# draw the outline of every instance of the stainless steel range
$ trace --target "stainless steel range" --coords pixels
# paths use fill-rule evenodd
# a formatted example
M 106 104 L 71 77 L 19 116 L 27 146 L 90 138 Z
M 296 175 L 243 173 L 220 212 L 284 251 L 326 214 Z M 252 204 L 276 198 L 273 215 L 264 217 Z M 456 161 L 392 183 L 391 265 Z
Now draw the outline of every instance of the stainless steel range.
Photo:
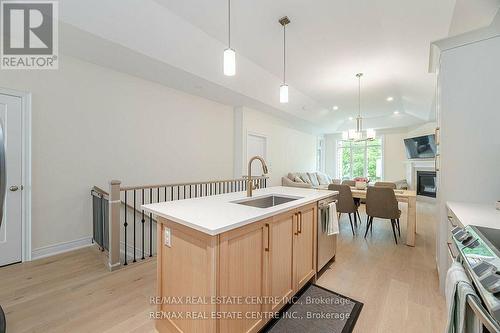
M 457 227 L 452 230 L 453 238 L 454 243 L 459 252 L 459 258 L 474 286 L 480 299 L 475 298 L 470 300 L 469 304 L 485 327 L 490 332 L 500 332 L 500 240 L 500 230 L 476 226 L 468 226 L 464 228 Z

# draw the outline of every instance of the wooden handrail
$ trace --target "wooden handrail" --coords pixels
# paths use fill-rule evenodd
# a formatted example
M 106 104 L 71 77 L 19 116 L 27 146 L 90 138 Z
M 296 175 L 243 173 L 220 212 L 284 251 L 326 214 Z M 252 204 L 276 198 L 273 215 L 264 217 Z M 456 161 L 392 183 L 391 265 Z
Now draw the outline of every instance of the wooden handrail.
M 92 191 L 97 193 L 102 196 L 108 197 L 109 195 L 109 193 L 100 188 L 96 186 L 93 186 L 92 190 L 91 188 L 91 193 Z
M 219 183 L 228 183 L 242 181 L 246 181 L 248 177 L 243 177 L 245 178 L 234 179 L 218 180 L 198 182 L 179 183 L 169 184 L 152 184 L 148 185 L 128 186 L 120 187 L 121 192 L 122 191 L 136 190 L 145 189 L 156 188 L 169 187 L 188 186 L 201 185 Z M 252 180 L 268 179 L 270 177 L 264 176 L 257 176 L 252 178 Z

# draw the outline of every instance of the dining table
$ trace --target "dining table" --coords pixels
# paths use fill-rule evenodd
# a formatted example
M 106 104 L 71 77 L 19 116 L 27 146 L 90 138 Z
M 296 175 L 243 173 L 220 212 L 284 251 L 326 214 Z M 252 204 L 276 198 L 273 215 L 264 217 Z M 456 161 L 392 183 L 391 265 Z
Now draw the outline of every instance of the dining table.
M 407 224 L 406 245 L 413 247 L 415 246 L 416 228 L 416 191 L 412 190 L 398 190 L 394 190 L 396 198 L 398 202 L 402 202 L 407 204 L 407 214 L 406 218 Z M 351 190 L 353 198 L 366 199 L 367 189 L 359 189 L 355 187 L 351 187 Z

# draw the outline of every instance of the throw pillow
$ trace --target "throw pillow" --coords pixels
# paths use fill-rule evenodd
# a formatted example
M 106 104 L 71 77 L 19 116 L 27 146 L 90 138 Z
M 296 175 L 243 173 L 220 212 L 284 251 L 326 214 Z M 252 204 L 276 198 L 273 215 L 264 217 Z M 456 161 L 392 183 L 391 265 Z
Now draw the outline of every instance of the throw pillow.
M 307 173 L 297 173 L 297 174 L 305 183 L 312 184 L 312 183 Z
M 314 186 L 319 186 L 320 184 L 318 180 L 317 175 L 316 173 L 308 173 L 310 172 L 307 173 L 309 177 L 311 180 L 311 184 Z
M 300 183 L 304 183 L 304 182 L 300 177 L 296 176 L 293 180 L 295 182 Z
M 328 175 L 321 172 L 317 172 L 317 177 L 320 185 L 329 185 L 331 183 L 331 179 Z

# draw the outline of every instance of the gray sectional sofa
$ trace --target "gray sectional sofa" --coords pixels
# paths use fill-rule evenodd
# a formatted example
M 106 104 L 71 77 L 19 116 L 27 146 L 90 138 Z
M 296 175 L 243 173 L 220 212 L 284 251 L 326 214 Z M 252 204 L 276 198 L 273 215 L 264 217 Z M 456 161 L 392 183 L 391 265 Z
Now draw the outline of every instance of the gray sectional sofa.
M 286 177 L 282 177 L 282 185 L 285 186 L 294 187 L 307 188 L 328 189 L 328 185 L 334 183 L 340 183 L 340 180 L 333 179 L 328 175 L 324 173 L 320 172 L 290 172 Z

